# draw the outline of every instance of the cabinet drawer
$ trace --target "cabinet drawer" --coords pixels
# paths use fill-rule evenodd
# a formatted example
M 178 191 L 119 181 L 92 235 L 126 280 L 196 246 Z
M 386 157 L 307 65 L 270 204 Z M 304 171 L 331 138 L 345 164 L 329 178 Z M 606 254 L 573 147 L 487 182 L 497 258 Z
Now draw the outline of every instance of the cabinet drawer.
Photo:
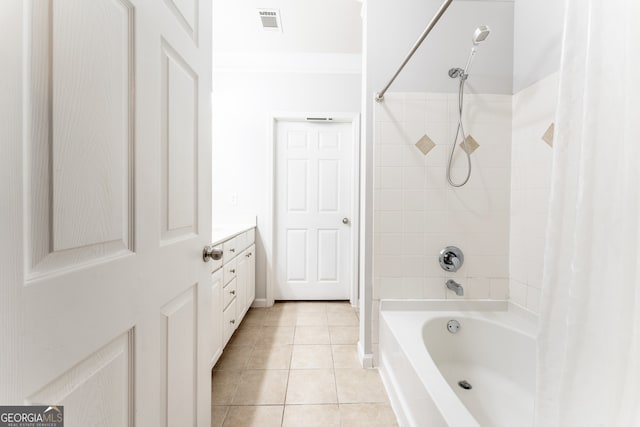
M 256 246 L 252 245 L 244 251 L 242 255 L 246 258 L 252 259 L 250 258 L 255 257 L 255 247 Z
M 245 233 L 245 247 L 249 247 L 255 243 L 255 228 L 252 228 Z
M 247 247 L 245 233 L 241 233 L 233 239 L 235 240 L 236 252 L 238 254 L 240 253 Z
M 225 264 L 232 260 L 239 252 L 241 250 L 237 246 L 238 241 L 237 237 L 227 241 L 223 243 L 223 263 Z
M 223 307 L 227 307 L 230 302 L 236 297 L 237 289 L 237 279 L 233 278 L 231 282 L 226 285 L 223 290 Z
M 237 273 L 236 274 L 237 268 L 237 262 L 234 258 L 234 260 L 224 264 L 223 268 L 224 272 L 224 283 L 225 285 L 235 278 Z
M 224 343 L 226 344 L 236 328 L 236 300 L 234 299 L 224 311 L 223 314 Z

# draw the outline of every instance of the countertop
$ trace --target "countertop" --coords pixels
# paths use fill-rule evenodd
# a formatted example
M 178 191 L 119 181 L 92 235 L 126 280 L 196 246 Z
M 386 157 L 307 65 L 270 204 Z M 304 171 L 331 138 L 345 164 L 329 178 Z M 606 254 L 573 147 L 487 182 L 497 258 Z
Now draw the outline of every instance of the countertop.
M 212 234 L 212 245 L 217 245 L 246 231 L 256 227 L 256 224 L 247 223 L 242 224 L 226 224 L 213 227 Z

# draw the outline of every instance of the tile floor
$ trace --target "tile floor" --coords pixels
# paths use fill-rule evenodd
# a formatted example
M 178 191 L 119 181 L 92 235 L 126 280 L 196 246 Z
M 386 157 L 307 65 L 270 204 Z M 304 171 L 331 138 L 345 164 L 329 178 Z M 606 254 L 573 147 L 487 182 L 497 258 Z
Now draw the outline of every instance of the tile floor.
M 246 427 L 293 426 L 297 427 L 312 426 L 379 427 L 398 426 L 377 370 L 361 368 L 357 357 L 358 319 L 355 310 L 347 302 L 285 302 L 275 304 L 272 308 L 251 309 L 226 347 L 222 356 L 214 368 L 212 386 L 212 426 Z

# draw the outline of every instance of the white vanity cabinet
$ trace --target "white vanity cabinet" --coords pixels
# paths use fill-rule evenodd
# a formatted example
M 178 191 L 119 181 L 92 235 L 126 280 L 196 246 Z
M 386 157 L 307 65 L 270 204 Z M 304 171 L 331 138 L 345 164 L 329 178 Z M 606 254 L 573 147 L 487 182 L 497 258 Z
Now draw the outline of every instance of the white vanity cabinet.
M 255 298 L 255 228 L 246 229 L 239 233 L 229 233 L 228 237 L 219 239 L 215 244 L 217 248 L 221 248 L 223 252 L 222 259 L 212 266 L 213 310 L 214 324 L 212 342 L 214 351 L 211 366 L 215 364 L 233 333 L 239 325 Z

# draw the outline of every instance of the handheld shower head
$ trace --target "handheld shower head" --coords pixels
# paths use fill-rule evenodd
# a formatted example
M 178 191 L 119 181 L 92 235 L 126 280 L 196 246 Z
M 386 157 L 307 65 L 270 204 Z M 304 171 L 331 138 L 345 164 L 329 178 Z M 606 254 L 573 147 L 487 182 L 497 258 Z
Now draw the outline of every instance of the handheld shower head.
M 473 45 L 476 46 L 480 43 L 484 41 L 489 35 L 491 31 L 491 30 L 488 26 L 484 25 L 477 27 L 474 33 L 472 39 Z
M 489 27 L 485 25 L 482 25 L 475 29 L 472 39 L 473 45 L 466 65 L 464 69 L 464 75 L 467 75 L 469 71 L 474 57 L 477 50 L 477 46 L 486 39 L 489 35 L 491 31 Z

